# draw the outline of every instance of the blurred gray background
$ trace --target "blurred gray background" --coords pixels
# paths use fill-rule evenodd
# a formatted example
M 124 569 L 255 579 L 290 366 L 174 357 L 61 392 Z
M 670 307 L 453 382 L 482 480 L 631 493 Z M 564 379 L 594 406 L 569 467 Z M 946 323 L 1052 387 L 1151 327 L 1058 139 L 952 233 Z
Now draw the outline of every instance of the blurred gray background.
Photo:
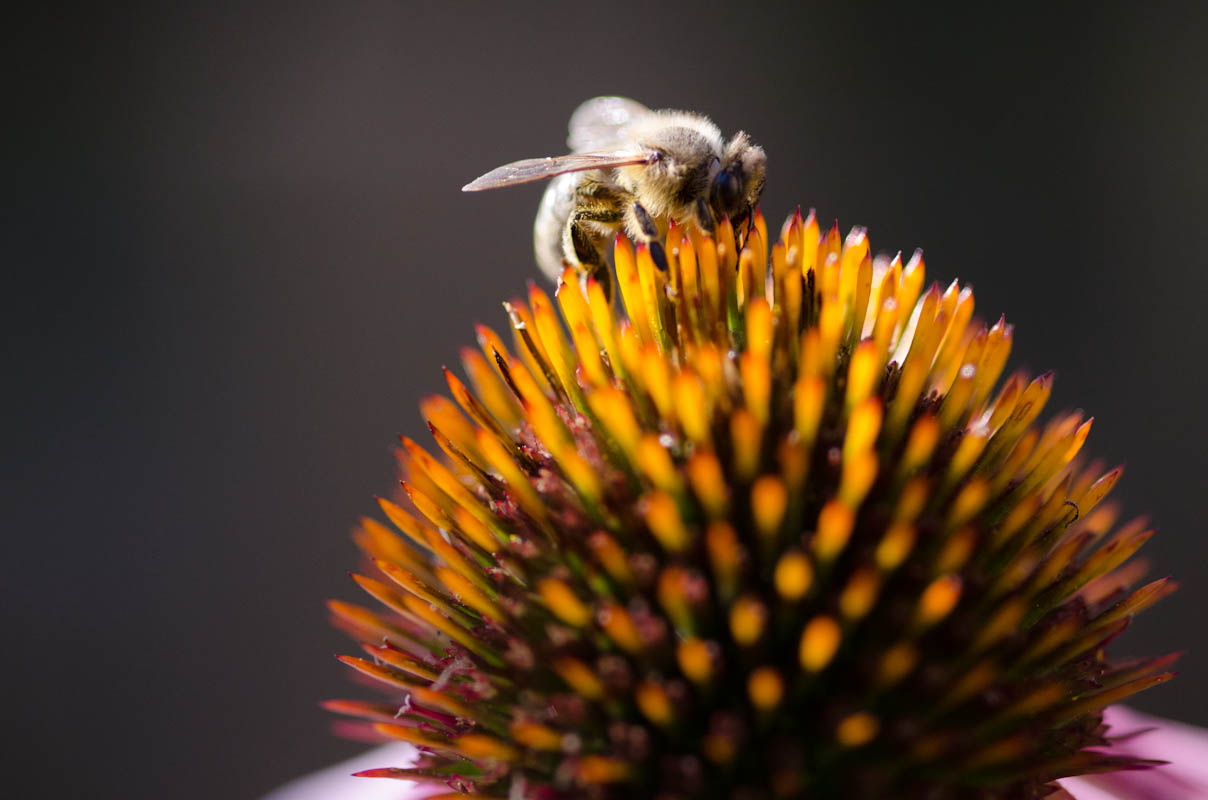
M 1016 323 L 1015 366 L 1057 370 L 1053 408 L 1080 406 L 1097 417 L 1088 450 L 1129 467 L 1115 494 L 1132 514 L 1150 512 L 1161 532 L 1146 548 L 1155 575 L 1175 573 L 1185 588 L 1141 619 L 1115 652 L 1141 654 L 1187 649 L 1181 678 L 1136 700 L 1142 709 L 1208 725 L 1208 647 L 1204 640 L 1208 545 L 1202 511 L 1208 491 L 1204 373 L 1208 174 L 1208 26 L 1203 5 L 1024 13 L 1016 3 L 936 15 L 830 3 L 780 9 L 741 2 L 665 9 L 655 4 L 290 3 L 277 6 L 208 2 L 116 11 L 45 9 L 5 23 L 4 257 L 3 640 L 5 786 L 27 784 L 26 797 L 248 798 L 359 748 L 331 737 L 318 701 L 350 689 L 332 654 L 350 647 L 325 622 L 325 597 L 357 598 L 348 529 L 392 483 L 394 434 L 425 435 L 416 401 L 443 388 L 440 365 L 455 362 L 476 321 L 504 324 L 499 302 L 534 277 L 529 232 L 541 187 L 474 196 L 458 192 L 465 181 L 507 160 L 560 152 L 568 115 L 580 100 L 606 92 L 709 113 L 727 133 L 744 127 L 771 156 L 764 210 L 775 224 L 799 202 L 828 220 L 868 225 L 875 250 L 926 248 L 929 276 L 973 282 L 980 314 Z

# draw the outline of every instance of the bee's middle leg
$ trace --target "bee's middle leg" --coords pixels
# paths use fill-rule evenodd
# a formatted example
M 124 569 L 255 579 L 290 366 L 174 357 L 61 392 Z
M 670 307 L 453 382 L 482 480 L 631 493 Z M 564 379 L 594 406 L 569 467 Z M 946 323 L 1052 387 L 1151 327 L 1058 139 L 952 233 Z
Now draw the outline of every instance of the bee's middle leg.
M 606 298 L 610 303 L 613 295 L 613 283 L 610 270 L 603 252 L 603 237 L 589 223 L 616 225 L 623 221 L 623 212 L 614 204 L 601 202 L 582 204 L 573 211 L 567 222 L 567 232 L 570 246 L 583 274 L 596 280 L 603 290 Z

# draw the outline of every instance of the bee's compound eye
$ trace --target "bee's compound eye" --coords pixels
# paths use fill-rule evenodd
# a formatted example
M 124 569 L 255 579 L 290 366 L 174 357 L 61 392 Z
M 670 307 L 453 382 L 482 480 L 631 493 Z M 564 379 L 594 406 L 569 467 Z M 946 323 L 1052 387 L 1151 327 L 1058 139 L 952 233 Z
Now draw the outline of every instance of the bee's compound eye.
M 718 173 L 713 182 L 711 193 L 712 205 L 727 214 L 731 213 L 740 205 L 742 198 L 741 182 L 736 174 L 729 168 Z

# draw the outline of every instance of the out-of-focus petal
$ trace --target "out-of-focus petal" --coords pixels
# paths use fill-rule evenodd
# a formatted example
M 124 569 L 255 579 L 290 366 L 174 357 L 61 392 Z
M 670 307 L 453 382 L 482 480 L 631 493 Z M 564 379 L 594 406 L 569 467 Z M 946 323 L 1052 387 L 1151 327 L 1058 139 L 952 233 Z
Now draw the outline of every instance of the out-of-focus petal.
M 1135 731 L 1154 729 L 1119 742 L 1111 748 L 1111 752 L 1171 762 L 1165 765 L 1148 769 L 1064 779 L 1060 781 L 1061 786 L 1077 800 L 1174 800 L 1184 798 L 1208 798 L 1208 730 L 1143 714 L 1121 706 L 1115 706 L 1106 710 L 1104 720 L 1110 727 L 1109 735 L 1124 736 Z
M 1086 778 L 1068 778 L 1059 781 L 1063 789 L 1045 799 L 1047 800 L 1127 800 L 1134 795 L 1121 794 L 1093 784 Z
M 402 767 L 411 764 L 416 754 L 412 746 L 400 742 L 381 746 L 329 767 L 294 780 L 265 796 L 262 800 L 417 800 L 433 793 L 432 787 L 407 781 L 379 778 L 359 778 L 351 776 L 354 772 L 386 766 Z

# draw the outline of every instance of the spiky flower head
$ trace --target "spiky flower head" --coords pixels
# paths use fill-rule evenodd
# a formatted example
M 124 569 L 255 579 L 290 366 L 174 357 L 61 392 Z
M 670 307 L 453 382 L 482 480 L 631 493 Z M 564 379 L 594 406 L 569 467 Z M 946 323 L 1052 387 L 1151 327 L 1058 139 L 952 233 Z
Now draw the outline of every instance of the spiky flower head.
M 403 493 L 380 506 L 395 530 L 365 518 L 356 539 L 379 573 L 355 578 L 385 609 L 331 602 L 336 621 L 360 640 L 367 656 L 341 659 L 387 692 L 383 702 L 332 701 L 329 708 L 366 720 L 359 731 L 413 743 L 423 755 L 415 766 L 384 765 L 361 775 L 434 782 L 446 792 L 505 798 L 1025 798 L 1045 796 L 1057 777 L 1143 765 L 1092 749 L 1109 743 L 1102 708 L 1170 677 L 1168 657 L 1114 664 L 1103 652 L 1135 614 L 1175 588 L 1165 579 L 1134 588 L 1141 571 L 1125 562 L 1152 534 L 1101 502 L 1121 473 L 1083 462 L 1079 454 L 1092 422 L 1073 412 L 1036 424 L 1051 390 L 1052 374 L 1002 376 L 1012 342 L 1012 326 L 977 322 L 970 288 L 925 286 L 923 258 L 874 258 L 862 228 L 843 237 L 796 213 L 771 246 L 761 214 L 738 236 L 726 220 L 712 234 L 672 227 L 667 236 L 668 271 L 659 270 L 645 248 L 618 237 L 614 254 L 618 301 L 567 270 L 553 300 L 540 287 L 507 304 L 512 344 L 484 325 L 462 359 L 472 389 L 446 371 L 453 400 L 431 396 L 421 405 L 443 457 L 402 440 Z

